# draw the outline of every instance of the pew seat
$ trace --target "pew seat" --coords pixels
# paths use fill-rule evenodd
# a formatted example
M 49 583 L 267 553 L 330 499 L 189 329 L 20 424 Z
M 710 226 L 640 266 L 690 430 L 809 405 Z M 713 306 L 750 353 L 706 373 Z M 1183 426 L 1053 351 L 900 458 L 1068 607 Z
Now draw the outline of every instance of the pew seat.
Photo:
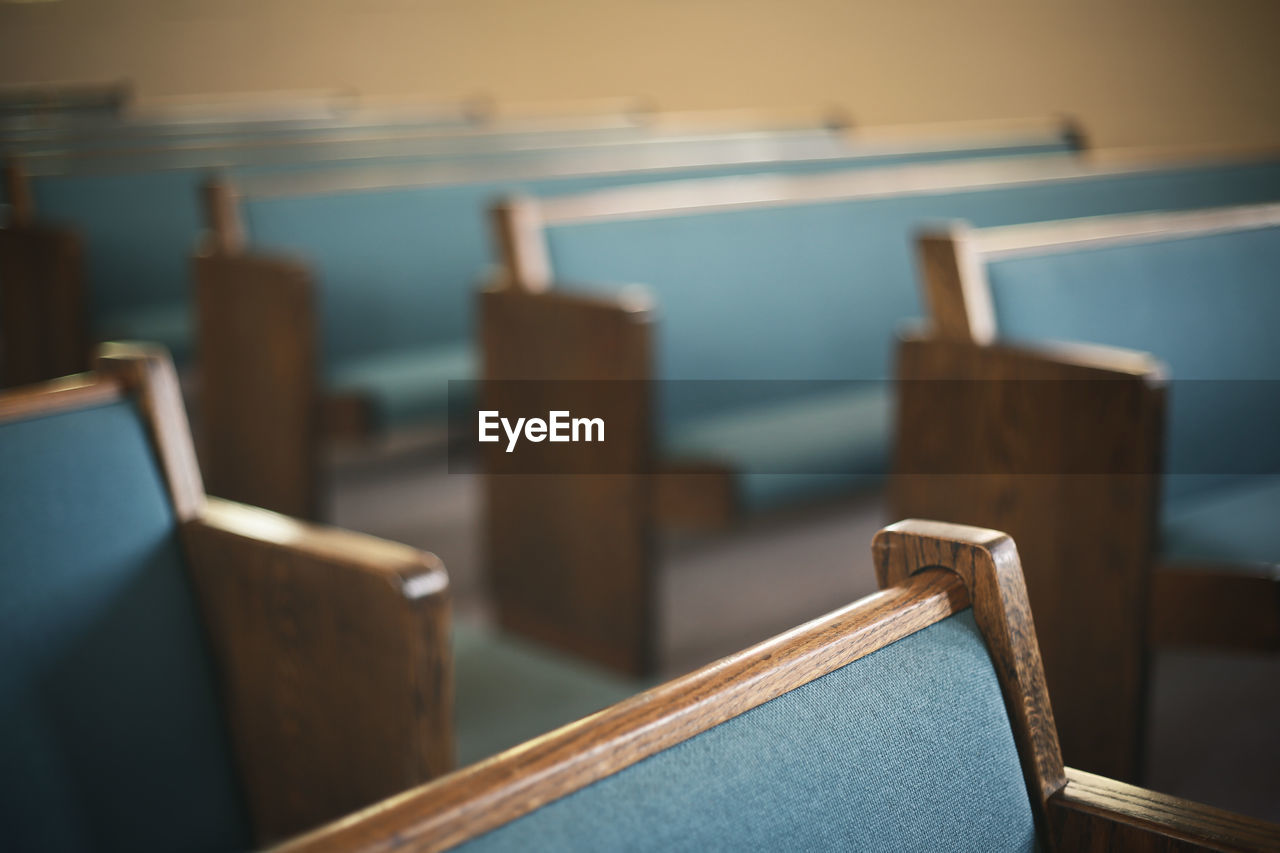
M 370 420 L 369 429 L 380 433 L 430 423 L 444 423 L 448 411 L 450 382 L 468 382 L 475 378 L 474 356 L 469 345 L 458 344 L 397 350 L 389 353 L 375 353 L 347 358 L 327 369 L 326 391 L 331 396 L 354 395 L 364 401 Z
M 1235 568 L 1241 571 L 1256 571 L 1256 565 L 1280 565 L 1280 476 L 1253 475 L 1241 478 L 1237 481 L 1168 501 L 1160 518 L 1160 554 L 1170 564 L 1190 562 L 1219 564 L 1225 569 Z
M 501 754 L 289 842 L 280 853 L 408 849 L 420 851 L 756 850 L 1168 851 L 1277 849 L 1280 827 L 1064 767 L 1017 552 L 1009 538 L 993 530 L 908 520 L 879 532 L 872 547 L 881 592 Z
M 759 513 L 879 484 L 885 472 L 886 442 L 891 414 L 891 397 L 884 383 L 817 383 L 820 387 L 802 396 L 685 419 L 669 427 L 660 441 L 664 454 L 674 459 L 710 460 L 727 465 L 733 473 L 738 506 L 741 512 Z

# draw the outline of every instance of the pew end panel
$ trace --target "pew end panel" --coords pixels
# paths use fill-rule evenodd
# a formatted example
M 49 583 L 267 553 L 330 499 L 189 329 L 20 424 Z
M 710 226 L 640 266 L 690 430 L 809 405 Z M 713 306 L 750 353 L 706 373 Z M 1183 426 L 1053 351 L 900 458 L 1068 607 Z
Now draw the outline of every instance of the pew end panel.
M 610 391 L 606 421 L 610 443 L 630 464 L 627 469 L 596 473 L 500 473 L 504 455 L 497 451 L 486 458 L 484 479 L 485 511 L 483 526 L 490 583 L 501 624 L 508 629 L 632 675 L 651 672 L 656 662 L 656 571 L 652 538 L 652 483 L 646 472 L 650 456 L 649 400 L 639 380 L 650 373 L 651 329 L 647 313 L 611 300 L 556 291 L 537 293 L 505 289 L 484 291 L 479 295 L 480 331 L 484 380 L 479 391 L 482 409 L 502 411 L 515 403 L 545 411 L 562 408 L 555 382 L 579 380 L 618 384 L 595 386 Z M 545 406 L 536 402 L 545 393 Z
M 891 514 L 946 518 L 1007 531 L 1020 542 L 1028 570 L 1026 582 L 1036 615 L 1047 674 L 1056 703 L 1063 753 L 1070 763 L 1117 778 L 1135 780 L 1140 772 L 1147 672 L 1146 639 L 1152 550 L 1158 504 L 1164 394 L 1156 364 L 1131 354 L 1083 349 L 1056 354 L 970 343 L 918 333 L 901 340 L 898 351 L 898 411 L 894 469 L 889 491 Z M 1073 438 L 1086 424 L 1099 438 L 1083 448 Z M 1099 706 L 1113 709 L 1104 719 L 1096 715 Z M 1080 630 L 1081 614 L 1088 614 L 1088 629 Z
M 448 772 L 453 765 L 451 664 L 447 575 L 437 558 L 411 548 L 344 531 L 310 526 L 264 510 L 213 498 L 202 515 L 183 525 L 192 578 L 222 682 L 225 707 L 258 839 L 280 839 Z
M 43 382 L 61 376 L 82 372 L 89 368 L 90 352 L 83 244 L 75 232 L 64 227 L 36 222 L 29 180 L 17 162 L 6 161 L 2 170 L 10 210 L 9 221 L 0 228 L 0 388 Z
M 956 821 L 934 845 L 1016 850 L 1035 845 L 1051 850 L 1211 850 L 1274 849 L 1280 836 L 1278 827 L 1066 768 L 1062 764 L 1017 552 L 1010 538 L 996 531 L 933 522 L 905 521 L 880 532 L 872 549 L 884 591 L 471 767 L 286 843 L 280 851 L 504 850 L 556 843 L 563 849 L 598 849 L 625 838 L 636 849 L 663 849 L 672 838 L 718 844 L 830 846 L 837 840 L 870 848 L 901 848 L 913 825 Z M 883 658 L 917 648 L 916 666 L 939 661 L 940 646 L 919 646 L 925 637 L 971 618 L 986 667 L 965 677 L 998 681 L 991 698 L 1005 709 L 994 724 L 973 703 L 975 695 L 951 693 L 945 717 L 1001 727 L 1005 745 L 990 748 L 1009 759 L 958 795 L 974 805 L 953 810 L 955 790 L 932 786 L 917 800 L 885 791 L 899 780 L 876 775 L 876 807 L 866 807 L 856 786 L 842 792 L 841 804 L 815 820 L 811 809 L 769 786 L 802 787 L 829 768 L 805 762 L 806 780 L 791 779 L 752 760 L 750 773 L 737 777 L 737 758 L 757 730 L 748 721 L 778 716 L 783 726 L 799 704 L 808 707 L 805 726 L 790 725 L 786 754 L 801 752 L 826 737 L 812 708 L 818 691 L 830 690 L 840 706 L 859 703 L 858 693 L 882 663 L 891 665 L 899 683 L 902 658 Z M 880 740 L 928 737 L 929 700 L 920 696 L 905 719 L 896 722 L 888 707 L 875 711 Z M 965 774 L 972 744 L 953 731 L 941 765 L 932 750 L 913 750 L 915 773 Z M 1000 819 L 1026 829 L 997 841 L 983 818 L 1016 800 L 1021 806 Z M 851 753 L 838 746 L 827 758 L 847 779 Z M 991 773 L 1005 775 L 1007 803 L 990 797 Z M 886 820 L 894 826 L 884 834 L 866 838 L 866 826 Z M 858 827 L 830 826 L 851 812 L 858 815 Z M 732 799 L 706 802 L 706 795 L 723 787 Z M 863 772 L 864 763 L 854 761 L 853 777 Z
M 301 518 L 316 519 L 322 515 L 321 417 L 315 292 L 309 271 L 301 263 L 277 257 L 221 252 L 211 246 L 193 258 L 200 366 L 201 461 L 210 493 Z

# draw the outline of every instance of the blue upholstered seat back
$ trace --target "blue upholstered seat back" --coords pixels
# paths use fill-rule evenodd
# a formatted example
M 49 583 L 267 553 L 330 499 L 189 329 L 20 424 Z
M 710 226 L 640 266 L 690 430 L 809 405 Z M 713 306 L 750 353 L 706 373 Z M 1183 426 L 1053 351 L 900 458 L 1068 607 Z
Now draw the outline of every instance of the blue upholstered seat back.
M 249 841 L 197 610 L 186 577 L 173 512 L 141 418 L 132 403 L 123 402 L 0 424 L 0 726 L 0 824 L 7 849 L 53 851 L 209 851 L 243 849 Z
M 472 853 L 542 849 L 564 851 L 912 850 L 1027 851 L 1037 847 L 1029 799 L 995 672 L 970 614 L 965 612 L 928 628 L 730 720 L 457 848 Z
M 1069 142 L 1036 143 L 1018 149 L 998 148 L 766 162 L 454 184 L 429 185 L 313 195 L 249 198 L 244 203 L 251 241 L 262 250 L 285 250 L 310 262 L 323 291 L 323 348 L 329 365 L 382 352 L 468 341 L 474 325 L 472 310 L 476 286 L 494 261 L 489 232 L 488 207 L 497 199 L 514 193 L 553 196 L 667 180 L 765 173 L 800 173 L 901 164 L 949 157 L 983 157 L 1016 152 L 1047 153 L 1068 150 Z
M 1107 246 L 1088 246 L 993 261 L 988 268 L 1000 337 L 1025 341 L 1084 341 L 1152 352 L 1168 366 L 1172 379 L 1166 440 L 1166 471 L 1180 476 L 1169 479 L 1171 499 L 1248 475 L 1280 473 L 1280 340 L 1274 324 L 1280 313 L 1280 226 Z
M 1161 169 L 1148 172 L 869 198 L 733 208 L 665 216 L 577 221 L 548 228 L 547 238 L 555 280 L 574 287 L 614 291 L 624 283 L 641 283 L 654 293 L 658 313 L 657 375 L 665 379 L 883 379 L 889 376 L 893 333 L 900 321 L 921 315 L 913 239 L 921 227 L 959 218 L 983 226 L 1133 211 L 1217 206 L 1280 199 L 1280 163 Z M 663 398 L 664 429 L 671 431 L 710 413 L 760 405 L 763 394 L 785 395 L 795 390 L 781 382 L 771 393 L 760 384 L 742 383 L 740 401 L 729 386 L 717 394 L 672 394 Z

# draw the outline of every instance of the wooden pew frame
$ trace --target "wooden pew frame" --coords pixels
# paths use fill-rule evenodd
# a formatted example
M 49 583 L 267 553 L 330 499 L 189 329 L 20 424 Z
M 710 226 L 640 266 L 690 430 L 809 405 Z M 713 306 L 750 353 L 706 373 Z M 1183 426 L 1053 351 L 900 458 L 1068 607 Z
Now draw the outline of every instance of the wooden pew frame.
M 934 522 L 905 521 L 879 532 L 872 547 L 878 576 L 883 591 L 572 724 L 282 845 L 281 853 L 321 853 L 327 851 L 445 850 L 484 834 L 904 638 L 971 605 L 1001 686 L 1039 836 L 1050 850 L 1128 850 L 1159 851 L 1273 849 L 1280 845 L 1279 827 L 1064 767 L 1017 552 L 1010 537 L 995 531 Z
M 107 344 L 100 350 L 96 371 L 0 395 L 0 421 L 43 415 L 135 397 L 147 424 L 172 501 L 189 572 L 211 650 L 239 778 L 246 796 L 251 825 L 258 844 L 277 840 L 449 771 L 453 765 L 452 684 L 447 573 L 434 555 L 364 535 L 308 525 L 277 514 L 205 495 L 172 364 L 160 350 L 129 344 Z
M 63 227 L 34 223 L 30 187 L 17 163 L 5 162 L 3 176 L 9 203 L 9 221 L 0 226 L 0 389 L 34 383 L 88 370 L 90 358 L 83 247 L 75 233 Z
M 1071 760 L 1120 778 L 1137 779 L 1140 773 L 1148 655 L 1151 646 L 1216 646 L 1255 651 L 1280 650 L 1280 577 L 1274 573 L 1215 572 L 1212 566 L 1158 562 L 1161 463 L 1163 456 L 1166 369 L 1151 354 L 1091 345 L 1001 346 L 984 263 L 989 259 L 1088 245 L 1112 245 L 1280 224 L 1280 204 L 1215 210 L 1118 216 L 972 230 L 961 226 L 919 237 L 923 284 L 932 320 L 928 330 L 900 343 L 898 437 L 890 510 L 896 514 L 935 514 L 1010 531 L 1033 557 L 1028 581 L 1040 620 L 1048 672 L 1057 696 L 1080 697 L 1078 707 L 1060 702 L 1064 748 Z M 1130 386 L 1131 409 L 1100 410 L 1085 403 L 1080 378 L 1096 390 L 1102 380 Z M 1146 472 L 1089 477 L 1062 475 L 1074 453 L 1088 455 L 1077 438 L 1085 430 L 1094 438 L 1098 455 L 1091 471 Z M 1097 721 L 1088 695 L 1100 684 L 1083 666 L 1111 673 L 1114 714 Z M 1035 405 L 1004 398 L 1000 387 L 1033 377 L 1049 380 Z M 953 379 L 956 389 L 945 422 L 936 415 L 942 405 L 926 396 Z M 1095 614 L 1087 648 L 1069 623 L 1082 611 Z M 1061 547 L 1072 532 L 1096 550 L 1074 554 Z M 1071 398 L 1091 414 L 1086 420 L 1066 418 Z M 1038 460 L 1042 476 L 1028 476 L 1025 460 Z M 970 476 L 944 475 L 951 468 Z

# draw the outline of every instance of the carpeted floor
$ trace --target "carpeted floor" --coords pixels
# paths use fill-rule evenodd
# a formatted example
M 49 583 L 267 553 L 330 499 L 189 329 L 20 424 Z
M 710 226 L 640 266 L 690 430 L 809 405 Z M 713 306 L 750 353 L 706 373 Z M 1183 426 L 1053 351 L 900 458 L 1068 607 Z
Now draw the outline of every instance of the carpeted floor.
M 603 673 L 586 673 L 572 660 L 529 665 L 528 650 L 489 649 L 478 523 L 481 507 L 478 480 L 471 472 L 449 473 L 439 454 L 426 450 L 345 460 L 333 467 L 329 514 L 334 523 L 435 551 L 449 568 L 459 624 L 458 723 L 461 760 L 476 760 L 549 727 L 590 712 L 643 685 L 620 682 Z M 886 522 L 879 499 L 868 497 L 783 517 L 764 519 L 727 534 L 688 536 L 665 542 L 662 570 L 662 675 L 676 676 L 875 591 L 869 548 L 872 534 Z M 1165 652 L 1155 660 L 1150 718 L 1146 785 L 1152 788 L 1280 822 L 1280 727 L 1274 723 L 1280 703 L 1280 659 L 1200 652 Z M 565 701 L 557 704 L 555 691 L 533 688 L 518 693 L 514 679 L 485 674 L 535 671 L 561 685 Z M 506 691 L 494 691 L 496 680 L 508 683 Z

